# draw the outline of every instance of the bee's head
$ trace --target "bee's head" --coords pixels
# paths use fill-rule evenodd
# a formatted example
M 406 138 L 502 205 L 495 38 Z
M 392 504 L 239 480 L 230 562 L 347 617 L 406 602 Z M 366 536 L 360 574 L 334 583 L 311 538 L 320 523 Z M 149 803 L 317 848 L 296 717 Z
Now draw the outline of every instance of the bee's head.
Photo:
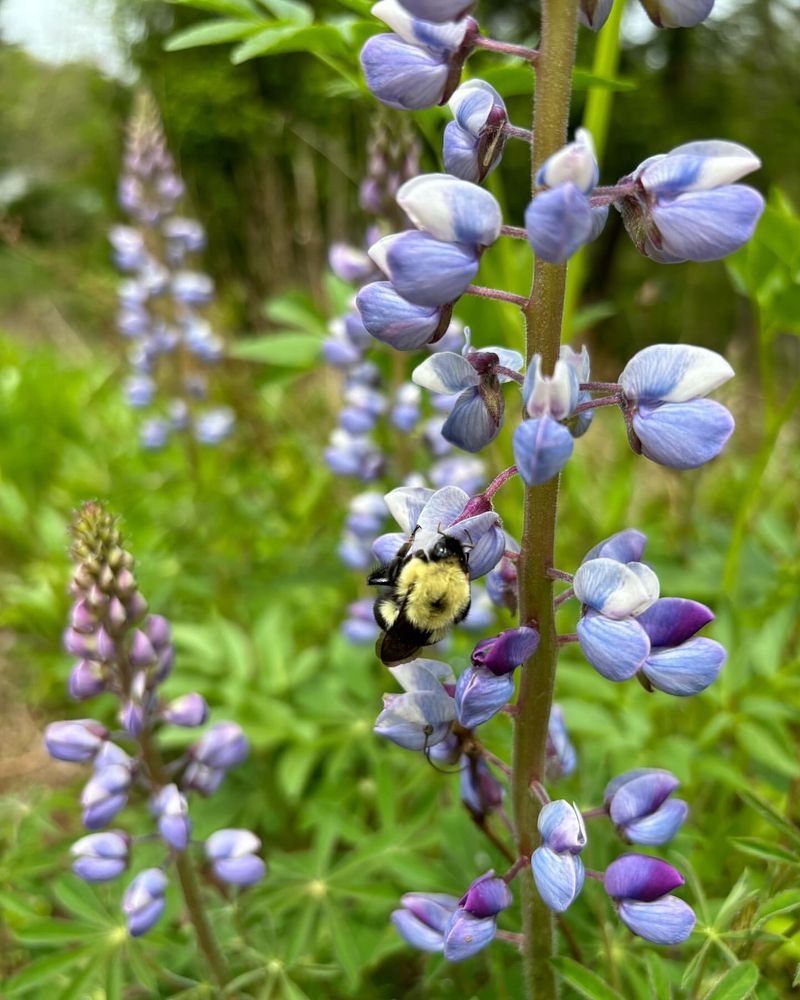
M 442 533 L 430 551 L 429 558 L 433 561 L 442 561 L 448 559 L 456 559 L 466 566 L 467 560 L 467 556 L 464 545 L 457 539 Z

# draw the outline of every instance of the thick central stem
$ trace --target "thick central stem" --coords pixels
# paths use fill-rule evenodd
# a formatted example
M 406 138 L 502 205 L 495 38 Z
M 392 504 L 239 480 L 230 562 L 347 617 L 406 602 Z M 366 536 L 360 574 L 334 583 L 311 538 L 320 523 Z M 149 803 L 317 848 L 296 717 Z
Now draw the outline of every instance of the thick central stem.
M 553 582 L 547 571 L 553 564 L 558 495 L 558 476 L 541 486 L 525 488 L 523 540 L 518 565 L 520 623 L 539 622 L 540 646 L 521 672 L 518 714 L 515 721 L 512 793 L 519 854 L 530 856 L 539 842 L 536 824 L 541 802 L 531 792 L 531 783 L 543 781 L 549 717 L 552 705 L 558 652 L 553 599 Z M 538 57 L 533 126 L 532 188 L 538 166 L 566 142 L 576 41 L 578 0 L 543 0 L 541 44 Z M 552 372 L 559 354 L 567 268 L 536 259 L 531 300 L 525 311 L 527 328 L 527 359 L 539 353 L 545 373 Z M 558 996 L 558 985 L 550 960 L 555 950 L 554 918 L 535 891 L 529 871 L 522 878 L 522 911 L 525 942 L 522 951 L 529 999 L 550 1000 Z

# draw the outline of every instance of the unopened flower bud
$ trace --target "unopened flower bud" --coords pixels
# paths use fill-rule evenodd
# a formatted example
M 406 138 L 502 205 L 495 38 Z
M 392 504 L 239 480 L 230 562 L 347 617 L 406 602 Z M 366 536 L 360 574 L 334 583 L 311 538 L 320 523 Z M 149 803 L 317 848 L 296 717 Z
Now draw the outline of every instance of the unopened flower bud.
M 191 834 L 192 825 L 188 815 L 188 806 L 186 798 L 180 792 L 175 784 L 170 784 L 160 790 L 153 804 L 153 811 L 157 818 L 159 832 L 166 843 L 175 850 L 184 851 L 188 845 Z
M 71 697 L 78 701 L 85 700 L 105 691 L 106 685 L 98 665 L 86 659 L 82 659 L 77 662 L 71 671 L 68 684 L 68 690 Z
M 474 881 L 465 894 L 459 901 L 459 906 L 475 917 L 483 918 L 493 916 L 512 905 L 513 898 L 506 882 L 502 878 L 494 877 L 494 871 L 490 871 Z
M 205 853 L 212 863 L 212 868 L 216 876 L 224 882 L 235 885 L 248 886 L 260 880 L 265 872 L 264 861 L 255 853 L 261 848 L 261 841 L 251 831 L 239 829 L 223 829 L 212 834 L 205 843 Z
M 111 764 L 96 771 L 84 788 L 81 797 L 81 803 L 83 807 L 83 823 L 90 830 L 100 829 L 109 823 L 126 804 L 131 780 L 131 770 L 122 764 Z
M 248 741 L 240 727 L 235 722 L 219 722 L 210 728 L 190 750 L 191 756 L 197 761 L 211 768 L 226 770 L 236 766 L 246 759 L 249 749 Z
M 94 758 L 110 734 L 103 725 L 93 720 L 85 719 L 50 723 L 45 732 L 45 745 L 50 755 L 57 760 L 72 762 L 86 762 Z
M 73 844 L 70 852 L 75 858 L 72 867 L 73 872 L 85 881 L 92 882 L 109 881 L 119 876 L 127 867 L 130 844 L 130 837 L 122 831 L 106 831 L 106 832 L 87 835 Z
M 132 634 L 131 643 L 129 653 L 129 659 L 132 666 L 136 668 L 144 668 L 152 666 L 157 662 L 158 658 L 155 650 L 148 636 L 141 629 L 135 629 Z
M 134 937 L 144 934 L 154 926 L 162 915 L 165 905 L 164 894 L 168 884 L 167 877 L 160 868 L 150 868 L 139 873 L 130 884 L 123 897 L 122 907 L 127 917 L 129 934 Z
M 206 722 L 208 717 L 208 706 L 204 698 L 199 693 L 188 693 L 172 701 L 163 709 L 162 716 L 167 722 L 183 727 L 194 727 L 199 726 Z
M 534 628 L 523 626 L 506 630 L 499 635 L 480 641 L 473 650 L 471 658 L 474 666 L 486 668 L 496 675 L 509 674 L 535 653 L 539 643 L 539 634 Z

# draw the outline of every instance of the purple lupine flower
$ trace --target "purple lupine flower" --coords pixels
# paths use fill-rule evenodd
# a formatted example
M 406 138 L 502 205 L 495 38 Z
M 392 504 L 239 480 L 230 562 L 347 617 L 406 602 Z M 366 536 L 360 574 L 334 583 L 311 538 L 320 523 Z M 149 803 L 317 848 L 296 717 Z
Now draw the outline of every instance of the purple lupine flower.
M 494 568 L 488 574 L 486 578 L 487 593 L 494 604 L 499 608 L 508 610 L 512 615 L 516 615 L 518 600 L 518 587 L 516 562 L 504 554 Z M 505 552 L 518 553 L 520 548 L 516 540 L 506 533 L 505 538 Z
M 582 890 L 585 875 L 583 863 L 579 856 L 587 841 L 582 815 L 576 806 L 561 799 L 546 804 L 539 813 L 538 826 L 543 844 L 535 850 L 531 859 L 531 867 L 537 890 L 547 906 L 557 912 L 565 912 Z
M 406 182 L 398 191 L 397 202 L 416 227 L 443 242 L 469 244 L 481 248 L 491 246 L 499 238 L 502 222 L 500 207 L 494 196 L 477 185 L 447 174 L 433 173 L 418 176 Z
M 109 736 L 109 732 L 102 724 L 90 719 L 57 722 L 49 724 L 45 731 L 45 745 L 50 756 L 60 761 L 83 763 L 94 759 Z
M 373 609 L 374 601 L 368 598 L 359 600 L 348 605 L 347 610 L 347 617 L 341 625 L 341 631 L 349 641 L 355 644 L 363 644 L 374 643 L 379 634 L 380 630 L 374 618 Z
M 205 843 L 205 853 L 211 862 L 214 874 L 222 881 L 232 885 L 249 886 L 263 878 L 266 869 L 263 860 L 255 854 L 261 847 L 261 840 L 250 831 L 241 829 L 223 829 L 212 834 Z
M 672 345 L 652 345 L 637 353 L 628 363 L 619 378 L 626 401 L 626 418 L 629 422 L 633 447 L 653 461 L 677 469 L 695 468 L 718 456 L 734 429 L 734 419 L 724 406 L 704 397 L 734 376 L 733 369 L 722 356 L 705 348 L 677 344 Z
M 390 513 L 400 526 L 401 531 L 380 536 L 373 545 L 373 552 L 381 562 L 390 562 L 416 529 L 415 545 L 426 551 L 434 545 L 443 532 L 471 547 L 468 560 L 470 578 L 474 580 L 484 575 L 497 564 L 505 549 L 505 538 L 498 515 L 483 502 L 477 507 L 463 490 L 451 486 L 436 491 L 421 487 L 400 487 L 385 495 L 385 501 Z
M 504 794 L 504 788 L 483 759 L 475 759 L 462 756 L 460 761 L 459 772 L 460 798 L 462 802 L 477 821 L 482 822 L 486 816 L 492 813 L 502 805 Z
M 167 875 L 159 868 L 148 868 L 139 873 L 129 885 L 123 897 L 122 908 L 127 917 L 129 934 L 136 938 L 152 929 L 160 918 L 165 907 L 164 894 L 168 885 Z
M 568 777 L 574 772 L 577 765 L 577 755 L 568 735 L 563 711 L 559 705 L 554 704 L 551 709 L 548 725 L 545 765 L 545 776 L 548 781 L 556 781 L 563 777 Z
M 597 182 L 599 173 L 592 137 L 587 129 L 577 129 L 575 140 L 556 152 L 540 166 L 536 179 L 537 185 L 546 190 L 538 191 L 525 212 L 525 224 L 529 240 L 537 256 L 551 263 L 563 264 L 583 245 L 595 239 L 604 227 L 608 210 L 606 206 L 591 207 L 588 195 Z
M 176 273 L 172 278 L 171 291 L 174 298 L 181 303 L 194 306 L 206 306 L 212 301 L 214 293 L 214 282 L 207 274 L 201 272 L 184 270 Z
M 456 21 L 470 12 L 477 0 L 402 0 L 402 4 L 408 12 L 419 18 L 433 22 Z
M 432 307 L 417 305 L 407 301 L 398 294 L 391 282 L 385 281 L 372 282 L 361 289 L 356 297 L 356 304 L 364 325 L 372 337 L 398 350 L 413 351 L 435 342 L 447 332 L 452 311 L 451 306 L 438 306 Z
M 432 392 L 458 396 L 456 403 L 442 428 L 442 436 L 451 443 L 469 452 L 477 452 L 493 440 L 501 429 L 505 411 L 505 403 L 500 384 L 509 380 L 509 376 L 496 372 L 500 366 L 519 371 L 523 364 L 523 357 L 517 352 L 497 347 L 475 350 L 467 346 L 464 354 L 441 352 L 430 356 L 413 371 L 411 380 Z
M 161 418 L 154 417 L 143 422 L 140 428 L 140 443 L 144 449 L 154 451 L 162 449 L 168 441 L 171 428 L 168 422 Z
M 163 707 L 161 714 L 163 719 L 174 725 L 191 728 L 202 725 L 207 721 L 209 712 L 208 705 L 203 696 L 195 692 L 178 697 Z
M 126 804 L 132 779 L 132 766 L 127 756 L 118 748 L 114 747 L 114 757 L 104 759 L 99 767 L 97 757 L 95 761 L 95 772 L 82 791 L 81 802 L 83 809 L 82 819 L 84 826 L 91 830 L 100 829 L 108 824 Z
M 713 619 L 713 613 L 699 602 L 678 598 L 664 598 L 657 601 L 638 618 L 637 622 L 647 635 L 651 648 L 641 667 L 641 676 L 650 687 L 675 696 L 690 696 L 705 690 L 718 676 L 727 658 L 726 650 L 717 642 L 703 637 L 696 637 L 696 633 Z
M 345 476 L 354 476 L 365 482 L 373 481 L 381 474 L 384 464 L 384 458 L 377 445 L 365 435 L 353 435 L 341 428 L 335 428 L 330 437 L 329 445 L 324 452 L 325 462 L 335 474 Z
M 379 268 L 389 279 L 396 292 L 403 298 L 416 305 L 431 307 L 440 307 L 452 304 L 462 295 L 477 273 L 480 261 L 479 249 L 473 245 L 441 241 L 424 232 L 407 231 L 402 233 L 385 237 L 370 247 L 369 254 Z
M 515 689 L 513 673 L 497 674 L 484 667 L 471 666 L 461 673 L 455 691 L 455 705 L 458 722 L 466 728 L 472 729 L 486 722 L 500 711 L 513 697 Z
M 75 859 L 72 866 L 73 872 L 87 882 L 98 882 L 114 880 L 128 867 L 130 844 L 130 838 L 124 831 L 114 830 L 85 836 L 74 843 L 69 850 Z
M 619 916 L 632 932 L 655 944 L 674 945 L 684 942 L 693 930 L 696 920 L 694 913 L 689 905 L 669 893 L 684 883 L 682 875 L 669 864 L 654 857 L 627 853 L 614 861 L 605 872 L 604 882 L 606 891 L 615 903 Z
M 189 750 L 192 759 L 210 768 L 228 770 L 242 763 L 247 757 L 249 750 L 249 744 L 240 726 L 233 722 L 224 721 L 214 724 Z
M 365 251 L 341 242 L 335 242 L 330 245 L 328 256 L 328 262 L 333 273 L 343 281 L 354 284 L 361 284 L 375 276 L 375 267 Z
M 452 695 L 447 692 L 445 685 L 454 685 L 455 678 L 447 665 L 438 661 L 421 658 L 389 669 L 406 694 L 384 694 L 384 708 L 376 721 L 374 732 L 407 749 L 414 750 L 425 750 L 443 741 L 449 734 L 456 717 L 455 706 Z
M 106 683 L 102 675 L 100 666 L 86 659 L 81 659 L 75 665 L 70 674 L 68 685 L 68 690 L 71 697 L 77 701 L 85 700 L 103 692 L 106 688 Z
M 460 906 L 452 915 L 444 931 L 443 952 L 445 959 L 451 962 L 459 962 L 471 957 L 490 944 L 496 934 L 496 917 L 476 917 Z
M 562 421 L 570 417 L 577 404 L 579 393 L 579 383 L 575 363 L 561 358 L 556 362 L 552 376 L 543 376 L 541 369 L 541 357 L 535 354 L 529 363 L 523 387 L 523 397 L 527 413 L 531 419 L 524 420 L 516 429 L 513 436 L 514 457 L 521 476 L 528 485 L 540 485 L 561 471 L 573 452 L 573 436 Z
M 539 634 L 537 630 L 527 626 L 508 629 L 497 635 L 479 642 L 473 650 L 471 657 L 473 666 L 485 668 L 495 674 L 500 675 L 511 673 L 534 654 L 539 644 Z
M 471 51 L 478 33 L 477 23 L 469 17 L 456 22 L 436 22 L 419 19 L 394 0 L 380 0 L 371 10 L 397 34 L 379 34 L 368 39 L 361 52 L 361 62 L 369 89 L 381 102 L 391 107 L 407 110 L 416 110 L 444 103 L 457 86 L 464 62 Z
M 175 784 L 170 784 L 160 789 L 153 802 L 153 811 L 157 820 L 159 832 L 162 838 L 173 850 L 182 851 L 187 848 L 191 836 L 192 824 L 188 814 L 188 804 L 186 798 L 180 792 Z
M 181 778 L 181 787 L 187 791 L 195 791 L 205 797 L 214 794 L 221 784 L 227 772 L 221 768 L 214 768 L 192 759 L 187 766 Z
M 455 120 L 447 125 L 444 133 L 443 162 L 448 173 L 467 181 L 479 184 L 501 161 L 506 138 L 505 129 L 508 119 L 505 103 L 497 91 L 489 84 L 482 80 L 472 79 L 461 85 L 450 98 L 449 106 Z
M 399 386 L 395 393 L 390 414 L 391 424 L 405 434 L 409 434 L 413 431 L 422 416 L 420 407 L 422 396 L 420 389 L 412 383 L 406 382 Z
M 684 144 L 667 153 L 650 157 L 619 183 L 633 185 L 633 191 L 615 204 L 622 215 L 626 230 L 640 253 L 660 263 L 717 260 L 737 250 L 749 240 L 764 209 L 764 199 L 754 188 L 733 183 L 761 166 L 760 160 L 745 146 L 721 140 L 709 140 Z
M 667 770 L 652 768 L 641 768 L 625 772 L 614 779 L 607 785 L 604 795 L 604 804 L 619 834 L 630 842 L 651 846 L 668 843 L 681 827 L 688 813 L 688 803 L 670 797 L 680 783 L 676 776 Z
M 392 912 L 391 919 L 396 929 L 405 940 L 414 947 L 424 951 L 435 952 L 444 952 L 444 933 L 452 916 L 458 907 L 458 901 L 456 897 L 444 894 L 415 892 L 405 894 L 401 899 L 402 908 Z
M 235 415 L 232 409 L 228 407 L 217 407 L 200 413 L 195 417 L 194 432 L 195 439 L 202 444 L 211 445 L 216 445 L 231 434 L 235 425 Z
M 706 19 L 712 11 L 714 4 L 714 0 L 639 0 L 652 22 L 659 28 L 693 27 Z
M 613 0 L 580 0 L 578 15 L 580 20 L 584 25 L 592 30 L 596 31 L 600 30 L 607 21 L 613 5 Z
M 473 916 L 481 918 L 495 916 L 513 904 L 513 897 L 504 879 L 496 877 L 491 869 L 484 875 L 475 880 L 464 895 L 459 901 L 459 906 Z

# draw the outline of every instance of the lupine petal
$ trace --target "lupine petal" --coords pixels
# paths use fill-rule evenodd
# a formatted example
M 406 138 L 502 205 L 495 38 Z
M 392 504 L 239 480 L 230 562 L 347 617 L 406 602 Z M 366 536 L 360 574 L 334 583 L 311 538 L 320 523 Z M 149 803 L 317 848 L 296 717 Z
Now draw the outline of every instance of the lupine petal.
M 590 132 L 584 128 L 577 128 L 573 142 L 567 144 L 552 155 L 540 166 L 536 176 L 536 185 L 552 187 L 569 183 L 574 185 L 585 194 L 591 191 L 597 184 L 599 177 L 599 170 L 596 158 L 593 140 Z
M 680 784 L 677 777 L 666 769 L 646 768 L 627 772 L 617 778 L 606 787 L 605 800 L 609 807 L 609 814 L 615 825 L 621 825 L 650 814 L 656 810 Z
M 478 154 L 478 139 L 456 122 L 451 120 L 445 127 L 443 138 L 443 165 L 449 174 L 469 182 L 478 183 L 481 178 L 481 166 Z
M 473 547 L 469 553 L 468 562 L 470 578 L 474 580 L 490 572 L 502 558 L 505 550 L 505 536 L 500 525 L 499 518 L 496 519 L 495 525 L 473 542 Z M 458 525 L 448 530 L 448 534 L 453 534 Z M 470 528 L 470 535 L 475 538 Z
M 712 640 L 703 637 L 691 639 L 677 647 L 653 651 L 642 666 L 642 671 L 654 688 L 668 694 L 681 697 L 694 695 L 706 689 L 718 676 L 727 657 L 724 647 Z
M 493 441 L 499 432 L 502 425 L 502 413 L 499 421 L 486 405 L 483 395 L 478 388 L 471 388 L 466 390 L 459 396 L 453 409 L 444 423 L 441 433 L 445 440 L 458 447 L 471 453 L 476 453 Z M 502 395 L 497 397 L 502 402 Z
M 708 17 L 714 5 L 714 0 L 640 0 L 652 22 L 659 28 L 693 27 L 700 23 Z
M 453 94 L 448 103 L 457 124 L 473 136 L 477 137 L 484 126 L 493 108 L 497 107 L 505 109 L 504 101 L 496 89 L 486 82 L 480 79 L 471 79 L 461 84 Z
M 551 189 L 540 192 L 530 203 L 525 213 L 525 226 L 529 240 L 537 256 L 550 263 L 563 264 L 582 246 L 593 238 L 595 223 L 589 201 L 585 194 L 573 183 L 566 183 Z
M 732 184 L 747 174 L 760 168 L 762 162 L 753 152 L 743 145 L 723 140 L 707 140 L 684 144 L 652 162 L 639 172 L 638 179 L 647 191 L 658 195 L 673 194 L 694 190 L 707 190 L 719 186 Z
M 561 471 L 571 456 L 574 445 L 572 436 L 568 429 L 548 416 L 542 418 L 525 420 L 515 429 L 513 437 L 513 447 L 515 460 L 522 478 L 530 486 L 542 484 Z
M 442 352 L 429 356 L 412 371 L 412 382 L 433 392 L 445 394 L 457 394 L 470 387 L 477 387 L 480 382 L 480 377 L 468 360 L 461 355 L 453 352 Z
M 472 729 L 486 722 L 500 711 L 514 695 L 515 687 L 512 674 L 498 676 L 483 668 L 468 667 L 460 676 L 455 690 L 455 702 L 457 718 L 460 724 L 466 728 Z
M 442 693 L 442 685 L 446 683 L 455 683 L 455 678 L 448 664 L 430 659 L 418 658 L 418 659 L 390 668 L 390 672 L 406 692 L 423 691 Z
M 388 275 L 397 292 L 409 301 L 422 306 L 442 306 L 454 302 L 462 295 L 477 273 L 480 259 L 474 246 L 440 241 L 424 232 L 407 232 L 383 239 L 378 245 L 391 240 L 385 250 L 386 269 L 381 263 L 379 257 L 372 256 L 374 248 L 370 248 L 370 254 Z
M 434 532 L 438 535 L 443 529 L 449 527 L 462 513 L 469 500 L 469 496 L 462 490 L 457 487 L 448 486 L 432 493 L 420 514 L 417 522 L 422 531 Z
M 539 644 L 539 632 L 531 627 L 523 626 L 506 630 L 500 634 L 479 642 L 473 650 L 471 657 L 473 665 L 483 667 L 498 675 L 510 672 L 534 654 Z
M 626 823 L 623 829 L 624 836 L 631 842 L 647 846 L 655 846 L 667 843 L 674 837 L 684 822 L 688 813 L 688 804 L 682 800 L 676 799 L 669 799 L 650 815 Z
M 641 443 L 643 455 L 656 463 L 680 470 L 696 468 L 710 461 L 719 455 L 734 429 L 735 425 L 732 415 L 721 403 L 707 399 L 698 399 L 683 403 L 668 403 L 652 406 L 640 406 L 633 418 L 633 428 Z
M 403 0 L 403 6 L 411 13 L 420 18 L 433 22 L 437 22 L 457 20 L 475 6 L 475 0 Z
M 410 892 L 403 895 L 401 901 L 404 908 L 413 915 L 423 924 L 443 935 L 453 913 L 458 906 L 458 898 L 448 894 L 436 893 Z
M 616 682 L 625 681 L 634 676 L 644 663 L 650 651 L 650 644 L 647 635 L 635 619 L 630 617 L 619 620 L 614 620 L 590 609 L 578 622 L 577 629 L 581 651 L 594 668 L 606 679 Z
M 382 564 L 388 563 L 395 557 L 402 546 L 407 540 L 407 535 L 400 533 L 394 532 L 381 535 L 372 543 L 372 551 L 376 559 Z
M 534 852 L 531 862 L 532 871 L 538 892 L 546 905 L 551 909 L 560 913 L 568 909 L 582 889 L 585 875 L 583 862 L 579 856 L 568 853 L 559 854 L 547 847 L 539 847 Z
M 656 344 L 639 351 L 627 364 L 618 379 L 627 397 L 642 402 L 684 403 L 709 394 L 733 377 L 734 371 L 726 359 L 716 352 L 701 347 L 679 344 Z
M 215 861 L 212 866 L 214 873 L 223 881 L 232 885 L 249 886 L 261 880 L 265 874 L 266 868 L 264 861 L 258 856 L 250 854 L 245 856 Z
M 466 21 L 457 22 L 449 21 L 437 23 L 412 15 L 406 7 L 395 0 L 380 0 L 371 7 L 371 13 L 380 19 L 406 42 L 412 45 L 423 46 L 436 53 L 449 53 L 458 50 L 464 40 L 468 25 Z
M 428 344 L 442 323 L 442 312 L 440 308 L 419 306 L 408 302 L 397 294 L 390 282 L 372 282 L 360 290 L 356 298 L 356 304 L 366 329 L 372 337 L 398 350 L 407 351 L 417 350 Z
M 623 563 L 640 562 L 647 542 L 647 535 L 635 529 L 626 529 L 618 532 L 594 546 L 584 557 L 583 563 L 595 558 L 609 558 Z
M 696 922 L 695 914 L 689 905 L 676 896 L 669 896 L 649 903 L 626 900 L 619 904 L 618 910 L 620 917 L 632 932 L 654 944 L 667 945 L 676 945 L 686 940 L 691 934 Z
M 499 238 L 502 220 L 499 204 L 492 194 L 477 185 L 450 175 L 433 173 L 417 176 L 403 184 L 397 193 L 397 202 L 415 226 L 441 241 L 489 247 Z
M 656 601 L 659 593 L 659 582 L 654 572 L 643 563 L 621 563 L 609 558 L 597 558 L 583 562 L 576 572 L 573 582 L 575 594 L 582 603 L 610 618 L 620 619 L 639 614 Z
M 609 865 L 604 875 L 604 884 L 607 894 L 615 899 L 627 899 L 648 902 L 658 899 L 685 883 L 684 878 L 675 868 L 660 859 L 647 855 L 629 853 L 621 856 Z
M 362 49 L 360 59 L 370 91 L 383 103 L 390 107 L 405 110 L 416 110 L 437 106 L 443 99 L 449 76 L 449 68 L 445 59 L 433 55 L 427 50 L 408 44 L 394 34 L 379 34 L 368 39 Z
M 713 613 L 704 605 L 693 600 L 678 598 L 661 598 L 636 619 L 647 633 L 652 647 L 677 646 L 693 636 L 714 619 Z
M 543 376 L 541 369 L 541 356 L 535 353 L 528 366 L 523 387 L 523 399 L 528 414 L 534 418 L 549 416 L 558 421 L 570 415 L 576 404 L 579 391 L 579 382 L 576 368 L 560 358 L 555 364 L 552 376 Z
M 490 871 L 485 875 L 474 881 L 465 894 L 459 901 L 459 906 L 475 917 L 482 918 L 493 916 L 512 905 L 513 899 L 512 895 L 505 880 L 494 876 L 494 872 Z
M 594 31 L 600 30 L 606 22 L 611 11 L 614 0 L 580 0 L 580 4 L 578 14 L 582 24 Z
M 482 919 L 474 916 L 459 908 L 454 913 L 444 935 L 444 957 L 451 962 L 459 962 L 471 957 L 484 948 L 494 939 L 496 932 L 496 919 L 492 917 Z
M 391 915 L 391 920 L 399 934 L 411 946 L 424 951 L 433 952 L 442 952 L 444 948 L 443 933 L 427 926 L 412 913 L 407 910 L 394 910 Z
M 579 854 L 586 845 L 587 837 L 582 815 L 576 806 L 562 799 L 553 801 L 545 805 L 540 812 L 537 822 L 538 829 L 545 846 L 558 853 L 568 852 L 572 854 Z
M 652 218 L 659 231 L 661 248 L 673 259 L 667 262 L 689 260 L 702 262 L 720 259 L 736 251 L 749 240 L 764 209 L 764 198 L 757 190 L 745 185 L 728 185 L 710 190 L 686 193 L 664 202 L 657 202 L 652 209 Z
M 384 498 L 388 511 L 400 527 L 405 536 L 409 536 L 419 522 L 420 516 L 426 505 L 434 495 L 435 491 L 426 487 L 408 486 L 410 487 L 399 487 L 386 494 Z
M 243 856 L 257 852 L 261 847 L 261 840 L 248 829 L 226 828 L 215 832 L 206 839 L 204 850 L 208 858 L 215 861 Z

